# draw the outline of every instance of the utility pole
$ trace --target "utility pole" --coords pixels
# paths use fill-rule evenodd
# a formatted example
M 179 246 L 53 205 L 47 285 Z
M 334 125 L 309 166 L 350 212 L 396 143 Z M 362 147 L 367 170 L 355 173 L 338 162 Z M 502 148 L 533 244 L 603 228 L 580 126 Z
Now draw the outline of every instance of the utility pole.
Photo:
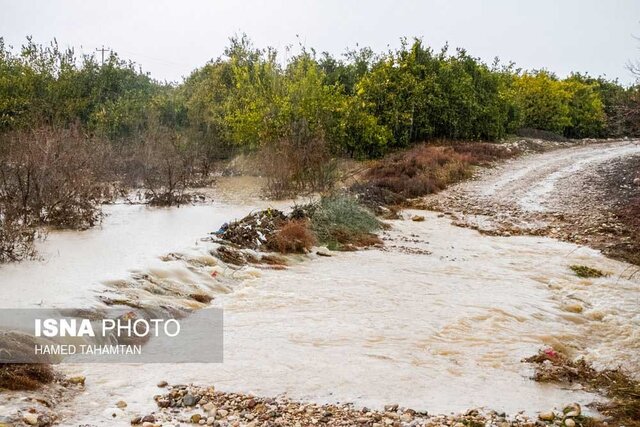
M 101 52 L 101 65 L 105 64 L 104 63 L 104 55 L 105 51 L 109 51 L 110 53 L 110 49 L 105 49 L 104 44 L 101 49 L 96 49 L 97 52 Z

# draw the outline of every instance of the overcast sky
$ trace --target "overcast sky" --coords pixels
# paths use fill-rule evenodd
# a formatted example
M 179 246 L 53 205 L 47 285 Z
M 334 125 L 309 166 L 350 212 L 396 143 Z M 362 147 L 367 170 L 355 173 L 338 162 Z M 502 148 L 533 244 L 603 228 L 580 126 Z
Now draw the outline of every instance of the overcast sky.
M 258 47 L 272 46 L 283 52 L 285 46 L 296 43 L 296 34 L 309 47 L 339 55 L 348 47 L 369 46 L 378 51 L 397 46 L 401 36 L 419 36 L 429 45 L 439 49 L 447 40 L 451 47 L 464 47 L 473 55 L 490 63 L 495 56 L 528 69 L 546 68 L 563 76 L 572 71 L 588 72 L 593 75 L 605 75 L 629 83 L 633 79 L 625 67 L 629 60 L 640 58 L 640 42 L 632 36 L 640 36 L 640 0 L 372 0 L 368 1 L 342 0 L 252 0 L 248 1 L 214 0 L 104 0 L 0 0 L 0 34 L 7 43 L 16 47 L 22 44 L 26 35 L 32 35 L 37 42 L 47 42 L 55 37 L 62 46 L 73 46 L 80 52 L 90 52 L 103 45 L 138 63 L 155 78 L 177 81 L 210 59 L 221 55 L 230 35 L 246 32 Z

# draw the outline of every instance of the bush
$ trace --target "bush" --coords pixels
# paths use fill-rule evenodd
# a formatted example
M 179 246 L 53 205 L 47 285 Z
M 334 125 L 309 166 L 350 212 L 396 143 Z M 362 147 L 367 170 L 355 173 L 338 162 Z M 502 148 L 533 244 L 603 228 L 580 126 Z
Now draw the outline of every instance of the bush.
M 29 258 L 33 258 L 35 254 L 34 242 L 37 234 L 35 228 L 24 224 L 19 220 L 12 218 L 5 212 L 0 209 L 0 263 L 18 261 Z
M 362 206 L 355 198 L 341 194 L 323 197 L 314 207 L 308 209 L 311 220 L 311 227 L 319 242 L 335 249 L 344 248 L 348 245 L 363 246 L 379 243 L 379 239 L 372 233 L 380 228 L 381 224 L 372 213 Z
M 316 242 L 315 234 L 310 230 L 308 220 L 288 220 L 283 224 L 279 230 L 270 237 L 266 244 L 268 248 L 283 253 L 303 253 L 307 252 L 313 247 Z
M 328 147 L 322 136 L 315 136 L 309 135 L 304 123 L 295 133 L 293 137 L 288 138 L 269 144 L 262 149 L 263 166 L 267 181 L 267 191 L 272 197 L 279 198 L 287 197 L 299 192 L 309 191 L 313 192 L 330 190 L 334 185 L 337 178 L 337 163 L 332 157 Z
M 147 194 L 147 200 L 150 204 L 158 206 L 167 206 L 178 205 L 189 202 L 192 198 L 186 192 L 194 175 L 194 161 L 190 146 L 180 140 L 174 132 L 165 128 L 160 128 L 145 135 L 143 141 L 136 154 L 141 170 L 142 183 Z
M 6 215 L 21 219 L 22 224 L 49 225 L 58 227 L 84 229 L 93 225 L 100 219 L 99 203 L 105 193 L 101 183 L 106 175 L 105 168 L 108 162 L 109 148 L 103 140 L 87 137 L 77 125 L 67 129 L 44 126 L 31 130 L 15 131 L 4 136 L 0 150 L 0 202 Z

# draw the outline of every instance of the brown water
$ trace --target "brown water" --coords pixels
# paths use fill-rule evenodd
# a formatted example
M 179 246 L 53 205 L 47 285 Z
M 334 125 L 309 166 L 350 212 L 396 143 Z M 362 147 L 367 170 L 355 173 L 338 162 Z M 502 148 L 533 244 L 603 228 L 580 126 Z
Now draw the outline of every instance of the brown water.
M 199 287 L 218 296 L 212 304 L 225 309 L 225 361 L 220 364 L 63 366 L 66 373 L 87 375 L 87 390 L 68 406 L 69 425 L 81 423 L 127 425 L 132 415 L 152 411 L 156 382 L 213 384 L 221 390 L 251 392 L 263 395 L 287 394 L 294 398 L 325 402 L 346 401 L 377 408 L 389 402 L 437 413 L 484 407 L 512 413 L 522 410 L 532 413 L 575 401 L 586 403 L 594 399 L 584 392 L 535 383 L 529 379 L 532 372 L 521 360 L 549 344 L 576 356 L 583 355 L 599 366 L 622 365 L 640 372 L 640 279 L 627 279 L 629 265 L 609 259 L 587 248 L 539 237 L 490 237 L 452 226 L 449 221 L 428 212 L 425 222 L 392 221 L 393 229 L 385 235 L 388 249 L 336 254 L 330 258 L 312 256 L 284 271 L 229 268 L 208 253 L 216 244 L 198 239 L 227 220 L 241 216 L 264 201 L 242 202 L 159 210 L 142 207 L 114 206 L 102 228 L 86 232 L 54 233 L 44 245 L 45 260 L 0 268 L 0 290 L 4 307 L 32 305 L 40 301 L 66 305 L 95 305 L 97 292 L 121 292 L 152 303 L 163 298 L 137 289 L 113 289 L 113 279 L 126 279 L 132 270 L 144 272 L 177 289 Z M 578 279 L 567 266 L 582 263 L 608 272 L 612 275 L 598 279 Z M 129 404 L 124 412 L 113 407 L 121 398 Z M 570 312 L 578 305 L 582 313 Z M 175 257 L 161 257 L 171 251 Z

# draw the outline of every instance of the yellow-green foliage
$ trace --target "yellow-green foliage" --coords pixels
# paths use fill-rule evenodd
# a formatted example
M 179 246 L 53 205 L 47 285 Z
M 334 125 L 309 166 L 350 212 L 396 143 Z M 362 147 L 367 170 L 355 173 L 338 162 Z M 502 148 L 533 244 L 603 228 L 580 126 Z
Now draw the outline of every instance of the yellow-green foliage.
M 512 99 L 516 106 L 519 123 L 523 127 L 546 130 L 570 137 L 576 137 L 599 136 L 605 125 L 605 115 L 602 101 L 595 84 L 584 82 L 574 76 L 565 80 L 560 80 L 546 70 L 530 73 L 524 73 L 515 77 L 510 90 Z

